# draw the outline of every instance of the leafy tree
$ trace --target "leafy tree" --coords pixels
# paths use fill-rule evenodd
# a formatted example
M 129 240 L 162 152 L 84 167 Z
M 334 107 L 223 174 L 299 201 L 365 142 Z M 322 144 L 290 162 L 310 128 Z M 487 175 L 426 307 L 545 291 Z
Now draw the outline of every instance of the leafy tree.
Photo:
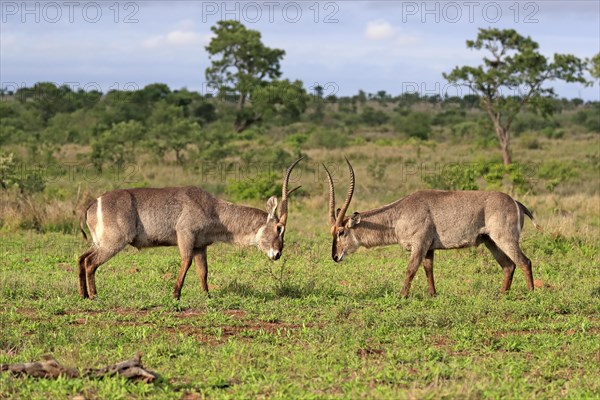
M 422 100 L 418 92 L 413 93 L 407 92 L 403 93 L 401 94 L 403 95 L 398 96 L 398 109 L 406 109 L 419 102 L 422 101 Z
M 120 169 L 127 163 L 135 161 L 135 156 L 136 144 L 139 143 L 144 133 L 144 127 L 140 122 L 132 120 L 115 124 L 109 129 L 101 133 L 97 139 L 92 142 L 92 148 L 91 161 L 100 172 L 104 164 L 107 161 L 114 163 Z
M 359 90 L 358 94 L 357 94 L 356 98 L 363 106 L 367 101 L 367 97 L 366 93 L 362 90 Z
M 288 123 L 298 121 L 302 113 L 306 110 L 309 99 L 308 95 L 304 89 L 301 81 L 297 80 L 292 82 L 286 79 L 274 81 L 264 86 L 258 86 L 254 88 L 250 97 L 252 101 L 252 107 L 248 107 L 245 111 L 247 123 L 260 121 L 266 116 L 272 117 L 276 114 L 284 119 L 284 123 Z
M 516 115 L 527 105 L 533 110 L 547 116 L 552 114 L 548 100 L 554 96 L 553 88 L 544 86 L 547 82 L 555 80 L 586 83 L 583 75 L 585 63 L 577 57 L 567 54 L 555 54 L 551 61 L 538 52 L 539 45 L 529 37 L 524 37 L 511 29 L 494 29 L 480 29 L 476 41 L 468 40 L 466 44 L 468 49 L 487 50 L 492 56 L 483 58 L 484 64 L 476 67 L 466 66 L 456 67 L 449 73 L 442 74 L 448 81 L 465 86 L 480 97 L 481 105 L 491 119 L 502 151 L 504 165 L 512 163 L 510 147 L 510 129 Z M 514 94 L 512 95 L 503 95 L 502 91 Z
M 324 106 L 323 100 L 323 92 L 324 88 L 320 85 L 318 85 L 314 87 L 315 95 L 314 99 L 315 107 L 315 111 L 313 116 L 316 121 L 322 121 L 324 114 L 323 110 Z
M 369 106 L 366 106 L 361 114 L 361 121 L 369 125 L 378 126 L 384 124 L 389 120 L 389 116 L 384 112 L 380 110 L 376 110 Z
M 389 101 L 391 97 L 385 90 L 379 90 L 374 97 L 374 99 L 378 101 L 379 103 L 383 105 L 387 103 L 387 101 Z
M 185 157 L 184 152 L 187 146 L 200 139 L 200 127 L 198 123 L 188 118 L 185 118 L 183 108 L 160 101 L 155 104 L 152 115 L 149 119 L 149 130 L 150 137 L 147 143 L 154 151 L 158 156 L 163 157 L 167 151 L 174 151 L 178 165 L 183 165 L 185 161 Z
M 428 139 L 431 129 L 431 119 L 428 113 L 422 112 L 402 112 L 400 115 L 395 117 L 393 123 L 396 129 L 401 132 L 405 132 L 410 137 L 418 138 L 424 140 Z
M 237 95 L 237 116 L 235 124 L 236 131 L 240 132 L 256 121 L 254 111 L 246 112 L 246 102 L 254 90 L 264 85 L 270 80 L 274 80 L 281 77 L 280 62 L 286 51 L 279 49 L 272 49 L 262 44 L 260 32 L 248 29 L 238 21 L 226 20 L 218 22 L 216 26 L 210 27 L 215 36 L 206 48 L 212 62 L 211 66 L 206 69 L 205 74 L 209 84 L 218 88 L 223 93 L 234 91 Z
M 591 58 L 589 68 L 590 73 L 594 79 L 600 79 L 600 53 L 597 53 L 596 55 Z

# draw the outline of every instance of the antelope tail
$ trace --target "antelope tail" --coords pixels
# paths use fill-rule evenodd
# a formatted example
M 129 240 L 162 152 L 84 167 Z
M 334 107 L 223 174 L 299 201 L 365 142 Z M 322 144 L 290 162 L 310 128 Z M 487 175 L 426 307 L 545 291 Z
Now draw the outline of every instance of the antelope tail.
M 89 241 L 86 232 L 85 233 L 84 223 L 87 217 L 87 212 L 91 206 L 91 205 L 95 203 L 96 200 L 91 200 L 83 209 L 83 210 L 80 216 L 79 224 L 80 230 L 83 236 L 84 240 Z
M 538 231 L 543 231 L 543 229 L 537 222 L 534 218 L 532 212 L 524 205 L 520 202 L 516 201 L 520 209 L 524 214 L 530 218 L 533 224 Z

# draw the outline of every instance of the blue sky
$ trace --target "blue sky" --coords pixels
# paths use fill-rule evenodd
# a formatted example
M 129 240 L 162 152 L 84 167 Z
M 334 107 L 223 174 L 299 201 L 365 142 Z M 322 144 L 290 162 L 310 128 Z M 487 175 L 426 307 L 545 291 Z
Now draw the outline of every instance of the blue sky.
M 39 81 L 47 81 L 106 92 L 111 89 L 133 88 L 156 82 L 164 82 L 174 89 L 185 87 L 206 92 L 204 71 L 210 62 L 204 48 L 211 38 L 210 27 L 221 19 L 238 19 L 251 29 L 259 30 L 267 46 L 285 49 L 286 55 L 282 63 L 283 77 L 302 80 L 308 89 L 318 84 L 324 86 L 326 94 L 351 95 L 362 89 L 370 93 L 384 89 L 390 94 L 418 91 L 422 94 L 456 94 L 456 89 L 448 86 L 441 74 L 463 64 L 477 65 L 484 54 L 466 49 L 465 40 L 475 38 L 480 27 L 513 28 L 537 41 L 543 54 L 570 53 L 586 59 L 600 51 L 600 1 L 455 1 L 295 1 L 224 2 L 220 1 L 135 1 L 127 2 L 103 1 L 27 2 L 2 0 L 0 10 L 0 80 L 3 87 L 30 86 Z M 600 87 L 597 81 L 593 87 L 585 88 L 579 84 L 553 84 L 560 96 L 600 100 Z

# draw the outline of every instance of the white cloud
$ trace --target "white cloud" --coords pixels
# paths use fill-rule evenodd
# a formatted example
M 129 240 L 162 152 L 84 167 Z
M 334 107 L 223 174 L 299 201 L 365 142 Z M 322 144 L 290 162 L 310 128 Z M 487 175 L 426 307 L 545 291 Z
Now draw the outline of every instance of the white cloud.
M 197 32 L 186 30 L 174 30 L 164 35 L 158 35 L 147 39 L 142 42 L 142 46 L 145 48 L 153 48 L 167 46 L 167 45 L 174 46 L 189 46 L 206 44 L 210 39 L 210 35 L 201 34 Z
M 369 21 L 367 24 L 364 34 L 367 39 L 375 41 L 392 41 L 395 45 L 402 46 L 410 46 L 423 42 L 421 35 L 410 34 L 405 32 L 401 29 L 393 26 L 392 24 L 385 20 L 379 19 L 381 20 Z
M 374 21 L 369 21 L 365 31 L 365 35 L 368 39 L 373 40 L 383 40 L 391 38 L 395 35 L 396 29 L 388 22 L 384 20 L 378 20 Z

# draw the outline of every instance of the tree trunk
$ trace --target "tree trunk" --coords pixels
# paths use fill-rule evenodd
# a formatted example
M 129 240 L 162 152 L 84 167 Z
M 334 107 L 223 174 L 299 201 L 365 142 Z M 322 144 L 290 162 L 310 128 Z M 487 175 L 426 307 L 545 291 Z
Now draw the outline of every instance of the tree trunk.
M 240 93 L 240 95 L 238 99 L 237 110 L 240 111 L 244 108 L 245 103 L 246 95 L 245 93 Z
M 503 162 L 506 167 L 512 163 L 512 160 L 508 142 L 504 143 L 502 143 L 501 146 L 503 158 Z
M 503 162 L 506 167 L 512 163 L 512 159 L 510 149 L 509 147 L 510 143 L 509 131 L 500 125 L 499 121 L 494 121 L 495 128 L 497 137 L 502 151 Z

